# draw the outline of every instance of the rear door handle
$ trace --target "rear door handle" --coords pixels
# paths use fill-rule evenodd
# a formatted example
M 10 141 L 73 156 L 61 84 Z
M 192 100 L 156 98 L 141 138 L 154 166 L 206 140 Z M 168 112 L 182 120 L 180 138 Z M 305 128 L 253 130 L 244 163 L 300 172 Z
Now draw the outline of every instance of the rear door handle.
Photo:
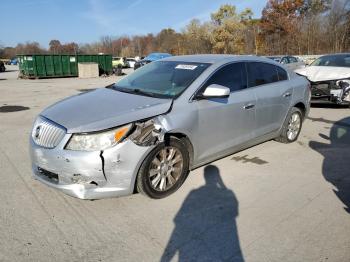
M 248 104 L 244 106 L 243 105 L 243 109 L 247 110 L 255 107 L 255 105 L 253 104 Z
M 290 97 L 292 95 L 290 94 L 292 93 L 288 92 L 284 94 L 283 93 L 283 97 Z

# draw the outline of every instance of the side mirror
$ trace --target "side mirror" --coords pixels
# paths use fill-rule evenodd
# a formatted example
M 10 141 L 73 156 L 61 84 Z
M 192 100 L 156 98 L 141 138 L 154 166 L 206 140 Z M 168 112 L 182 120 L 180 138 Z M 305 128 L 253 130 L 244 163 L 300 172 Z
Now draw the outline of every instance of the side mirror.
M 230 89 L 227 87 L 215 84 L 210 84 L 199 97 L 204 98 L 225 98 L 229 97 L 230 93 Z

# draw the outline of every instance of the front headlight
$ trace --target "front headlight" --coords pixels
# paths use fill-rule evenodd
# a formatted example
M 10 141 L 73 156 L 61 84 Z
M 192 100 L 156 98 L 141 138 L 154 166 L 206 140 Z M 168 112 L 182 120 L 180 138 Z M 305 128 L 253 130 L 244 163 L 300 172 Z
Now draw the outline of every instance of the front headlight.
M 84 151 L 98 151 L 106 149 L 113 146 L 123 139 L 128 133 L 132 126 L 132 123 L 124 126 L 106 131 L 96 133 L 80 134 L 73 134 L 71 138 L 65 148 L 69 150 Z

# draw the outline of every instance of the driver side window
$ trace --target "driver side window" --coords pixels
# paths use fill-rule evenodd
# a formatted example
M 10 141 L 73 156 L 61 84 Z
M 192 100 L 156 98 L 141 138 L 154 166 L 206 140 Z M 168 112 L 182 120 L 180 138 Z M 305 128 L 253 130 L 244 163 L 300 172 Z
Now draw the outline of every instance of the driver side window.
M 247 88 L 247 77 L 245 64 L 244 62 L 241 62 L 237 63 L 233 63 L 225 66 L 221 68 L 212 75 L 207 81 L 203 87 L 203 90 L 207 87 L 212 84 L 216 84 L 224 86 L 230 88 L 231 93 L 235 91 L 241 90 Z

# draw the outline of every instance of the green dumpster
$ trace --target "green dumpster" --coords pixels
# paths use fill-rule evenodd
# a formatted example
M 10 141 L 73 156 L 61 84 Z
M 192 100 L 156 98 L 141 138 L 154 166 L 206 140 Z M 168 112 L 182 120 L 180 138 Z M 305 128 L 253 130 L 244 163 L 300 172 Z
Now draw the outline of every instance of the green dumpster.
M 99 74 L 112 74 L 112 55 L 62 55 L 40 54 L 33 54 L 31 55 L 18 55 L 19 63 L 20 76 L 26 78 L 39 78 L 62 77 L 78 77 L 78 63 L 83 62 L 94 62 L 98 63 L 99 67 Z

